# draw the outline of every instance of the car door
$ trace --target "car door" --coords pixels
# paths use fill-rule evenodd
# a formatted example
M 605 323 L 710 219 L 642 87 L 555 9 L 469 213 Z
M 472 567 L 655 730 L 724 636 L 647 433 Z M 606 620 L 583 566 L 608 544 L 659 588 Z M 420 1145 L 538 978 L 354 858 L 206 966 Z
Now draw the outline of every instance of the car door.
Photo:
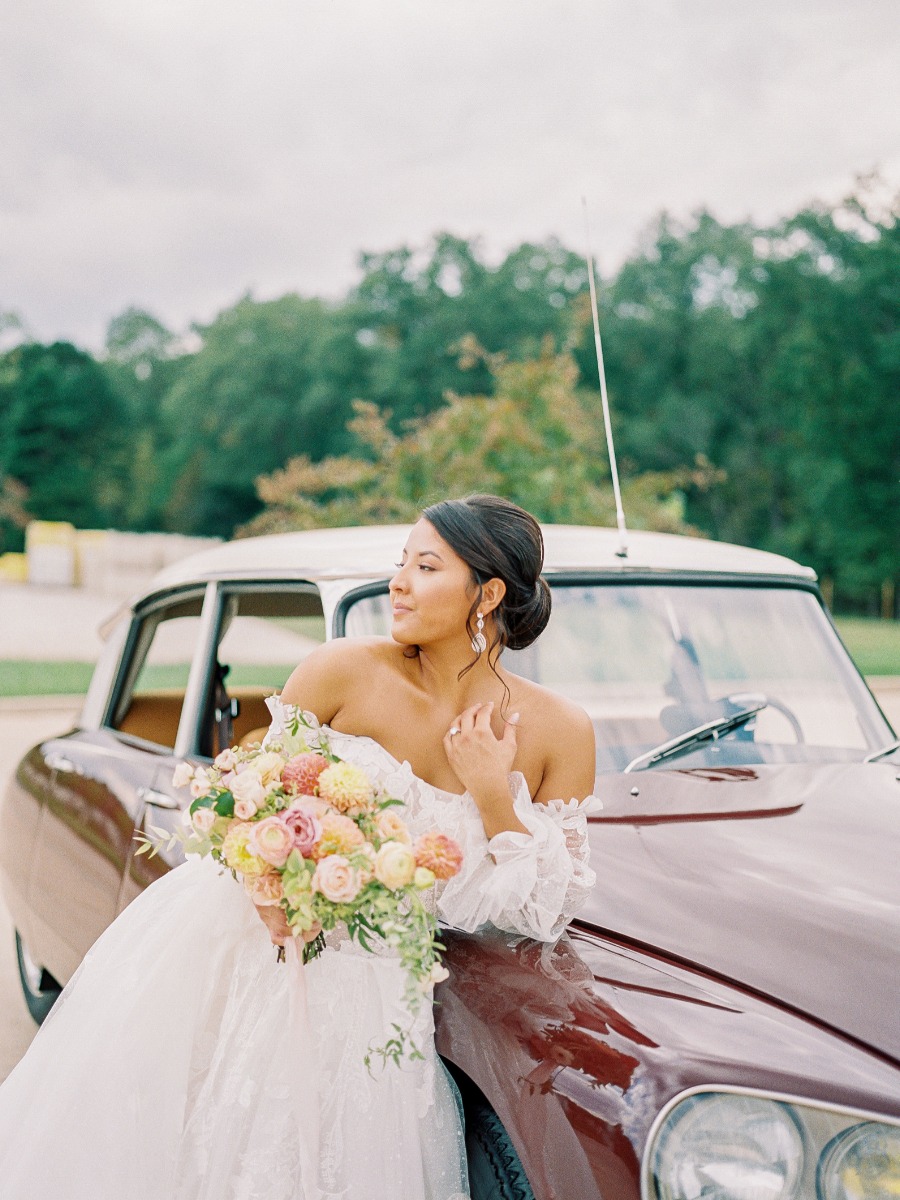
M 136 831 L 156 822 L 149 813 L 177 808 L 179 800 L 167 794 L 163 781 L 171 776 L 176 754 L 176 741 L 194 662 L 203 657 L 205 590 L 198 588 L 146 601 L 135 610 L 122 658 L 95 728 L 78 727 L 68 735 L 45 744 L 45 760 L 52 773 L 39 819 L 29 893 L 33 944 L 42 962 L 61 983 L 69 978 L 87 950 L 139 888 L 129 886 Z M 150 871 L 161 872 L 166 865 L 158 861 Z

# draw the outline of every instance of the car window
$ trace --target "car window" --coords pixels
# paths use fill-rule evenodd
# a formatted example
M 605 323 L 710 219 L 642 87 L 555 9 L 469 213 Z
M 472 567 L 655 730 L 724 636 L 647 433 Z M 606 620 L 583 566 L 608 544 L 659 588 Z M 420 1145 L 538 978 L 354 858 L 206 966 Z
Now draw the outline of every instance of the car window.
M 174 747 L 192 661 L 197 649 L 201 630 L 200 617 L 204 594 L 200 592 L 151 607 L 136 616 L 129 655 L 119 682 L 108 724 L 121 732 L 169 749 Z
M 226 585 L 222 588 L 216 658 L 212 668 L 205 716 L 201 723 L 200 753 L 210 756 L 233 742 L 259 740 L 271 720 L 264 699 L 281 689 L 298 663 L 325 639 L 325 620 L 319 591 L 311 584 L 293 585 Z
M 801 588 L 740 585 L 700 585 L 647 582 L 571 584 L 551 580 L 553 603 L 551 619 L 542 636 L 525 651 L 505 651 L 503 661 L 507 668 L 562 693 L 583 706 L 592 718 L 597 732 L 598 771 L 621 770 L 636 757 L 703 724 L 736 713 L 761 698 L 767 703 L 753 720 L 717 742 L 707 744 L 676 760 L 678 766 L 737 765 L 760 762 L 856 759 L 890 740 L 890 732 L 813 593 Z M 358 599 L 346 615 L 347 634 L 389 633 L 390 611 L 386 595 Z

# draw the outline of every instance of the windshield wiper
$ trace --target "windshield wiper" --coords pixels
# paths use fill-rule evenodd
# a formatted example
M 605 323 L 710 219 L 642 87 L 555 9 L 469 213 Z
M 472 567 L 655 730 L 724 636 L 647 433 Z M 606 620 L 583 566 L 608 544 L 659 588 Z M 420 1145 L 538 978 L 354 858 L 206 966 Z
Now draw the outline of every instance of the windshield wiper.
M 654 748 L 635 758 L 623 769 L 625 773 L 638 769 L 648 767 L 672 757 L 682 754 L 708 741 L 714 741 L 742 726 L 768 705 L 766 698 L 760 698 L 758 702 L 689 730 L 675 738 Z
M 900 738 L 883 748 L 870 754 L 863 759 L 863 762 L 872 762 L 890 754 L 900 748 Z

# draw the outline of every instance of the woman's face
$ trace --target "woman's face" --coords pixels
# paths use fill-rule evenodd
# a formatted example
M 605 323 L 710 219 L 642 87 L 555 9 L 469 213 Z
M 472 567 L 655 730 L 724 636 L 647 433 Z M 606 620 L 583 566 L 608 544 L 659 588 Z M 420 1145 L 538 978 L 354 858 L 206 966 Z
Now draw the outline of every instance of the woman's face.
M 470 567 L 441 537 L 427 519 L 421 518 L 411 531 L 396 572 L 389 584 L 393 618 L 390 635 L 399 643 L 405 645 L 426 645 L 451 637 L 467 637 L 466 620 L 476 593 L 471 581 Z

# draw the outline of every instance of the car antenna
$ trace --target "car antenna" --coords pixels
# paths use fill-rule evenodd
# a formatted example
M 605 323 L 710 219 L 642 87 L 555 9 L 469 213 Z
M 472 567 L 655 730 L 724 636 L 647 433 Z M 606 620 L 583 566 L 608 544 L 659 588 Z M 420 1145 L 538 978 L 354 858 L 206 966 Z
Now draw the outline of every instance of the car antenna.
M 628 536 L 619 483 L 611 425 L 603 355 L 599 324 L 598 307 L 588 211 L 586 198 L 582 197 L 584 212 L 587 249 L 587 263 L 595 345 L 599 374 L 605 431 L 615 500 L 617 524 L 620 538 L 619 548 L 615 552 L 618 557 L 626 558 L 628 554 Z

